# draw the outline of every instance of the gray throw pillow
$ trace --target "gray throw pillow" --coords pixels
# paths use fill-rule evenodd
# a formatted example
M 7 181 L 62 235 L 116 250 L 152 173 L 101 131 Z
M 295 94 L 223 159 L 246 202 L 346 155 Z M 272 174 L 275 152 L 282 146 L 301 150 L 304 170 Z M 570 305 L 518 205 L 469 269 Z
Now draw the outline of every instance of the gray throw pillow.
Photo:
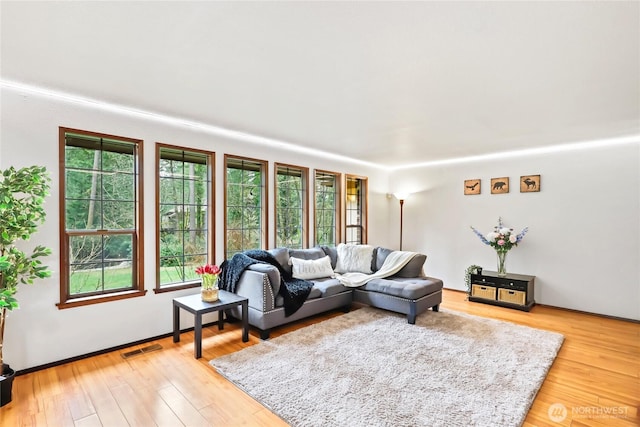
M 377 265 L 377 255 L 378 247 L 374 247 L 371 262 L 371 271 L 374 273 L 378 270 Z
M 310 260 L 318 259 L 322 258 L 326 255 L 324 251 L 319 247 L 313 247 L 315 248 L 301 249 L 289 249 L 289 257 L 293 257 L 301 259 Z
M 412 278 L 417 277 L 423 277 L 423 266 L 426 260 L 427 256 L 422 254 L 418 254 L 412 258 L 410 262 L 403 267 L 396 275 L 398 277 Z
M 378 271 L 382 266 L 387 257 L 393 250 L 385 248 L 379 247 L 378 246 L 376 253 L 375 259 L 376 261 L 376 265 L 374 271 Z
M 274 256 L 274 257 L 286 272 L 291 273 L 291 267 L 289 264 L 289 248 L 276 248 L 274 249 L 268 250 L 269 253 Z
M 323 245 L 318 246 L 324 251 L 324 253 L 330 257 L 331 263 L 332 268 L 335 269 L 337 261 L 337 249 L 338 248 L 329 246 Z

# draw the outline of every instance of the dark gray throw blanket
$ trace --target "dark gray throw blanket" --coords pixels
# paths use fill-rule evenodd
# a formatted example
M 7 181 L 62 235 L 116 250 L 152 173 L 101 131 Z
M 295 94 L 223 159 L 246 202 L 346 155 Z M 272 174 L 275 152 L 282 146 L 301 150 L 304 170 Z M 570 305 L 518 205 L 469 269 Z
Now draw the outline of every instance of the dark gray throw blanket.
M 281 279 L 281 283 L 279 294 L 283 297 L 284 305 L 285 317 L 292 315 L 301 307 L 307 298 L 314 284 L 306 280 L 293 278 L 291 274 L 284 270 L 277 260 L 269 252 L 262 250 L 249 250 L 244 252 L 235 254 L 230 260 L 225 260 L 221 265 L 221 272 L 219 276 L 220 289 L 235 293 L 237 284 L 243 272 L 251 265 L 258 263 L 264 263 L 271 264 L 279 270 Z

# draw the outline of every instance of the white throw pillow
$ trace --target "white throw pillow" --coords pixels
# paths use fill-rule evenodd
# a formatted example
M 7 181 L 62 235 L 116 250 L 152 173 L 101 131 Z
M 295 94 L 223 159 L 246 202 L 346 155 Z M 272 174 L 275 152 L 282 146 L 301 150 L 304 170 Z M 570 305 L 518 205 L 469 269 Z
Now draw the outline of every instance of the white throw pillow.
M 328 255 L 322 258 L 312 260 L 308 260 L 292 257 L 288 260 L 292 266 L 292 275 L 294 278 L 308 280 L 321 278 L 334 277 L 334 272 L 331 265 L 330 257 Z
M 337 261 L 335 271 L 337 273 L 358 272 L 368 274 L 372 274 L 372 264 L 374 249 L 374 247 L 369 245 L 347 244 L 340 243 L 337 248 Z

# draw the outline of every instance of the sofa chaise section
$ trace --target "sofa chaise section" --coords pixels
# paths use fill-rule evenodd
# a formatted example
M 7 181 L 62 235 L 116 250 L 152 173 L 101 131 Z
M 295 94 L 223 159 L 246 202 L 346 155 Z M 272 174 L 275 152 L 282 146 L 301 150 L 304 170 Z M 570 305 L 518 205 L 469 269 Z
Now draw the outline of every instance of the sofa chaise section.
M 431 308 L 437 312 L 442 299 L 443 282 L 439 279 L 428 277 L 406 278 L 395 277 L 387 279 L 374 279 L 361 287 L 353 289 L 355 302 L 408 315 L 407 320 L 409 324 L 415 324 L 416 316 Z

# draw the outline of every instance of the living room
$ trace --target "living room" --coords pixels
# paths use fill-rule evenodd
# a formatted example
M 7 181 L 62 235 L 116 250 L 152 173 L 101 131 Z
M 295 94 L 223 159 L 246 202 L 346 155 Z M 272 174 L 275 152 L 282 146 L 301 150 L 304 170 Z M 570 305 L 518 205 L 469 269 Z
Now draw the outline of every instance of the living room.
M 478 240 L 469 226 L 489 233 L 501 216 L 514 229 L 530 228 L 523 242 L 508 254 L 507 271 L 535 276 L 536 304 L 623 319 L 629 323 L 640 321 L 640 68 L 638 2 L 453 3 L 332 3 L 268 4 L 219 2 L 185 6 L 168 3 L 1 2 L 2 52 L 0 168 L 45 165 L 53 180 L 51 196 L 46 199 L 47 220 L 28 245 L 40 244 L 55 249 L 46 262 L 54 272 L 50 279 L 19 289 L 20 309 L 12 312 L 6 326 L 4 356 L 16 371 L 26 370 L 170 333 L 172 298 L 195 292 L 191 289 L 155 294 L 155 142 L 215 152 L 215 262 L 224 261 L 225 154 L 267 161 L 271 186 L 275 162 L 367 178 L 366 243 L 397 249 L 402 237 L 402 249 L 426 254 L 425 274 L 442 279 L 447 290 L 465 291 L 464 271 L 472 263 L 494 271 L 497 255 Z M 60 308 L 59 133 L 61 127 L 143 140 L 144 224 L 145 296 L 65 309 Z M 520 192 L 520 177 L 540 175 L 539 192 Z M 505 194 L 492 194 L 491 179 L 509 177 L 511 190 Z M 275 247 L 274 214 L 268 214 L 266 249 Z M 480 195 L 464 195 L 464 182 L 480 179 Z M 196 27 L 209 12 L 216 31 Z M 198 37 L 213 36 L 218 43 L 191 45 Z M 276 193 L 269 188 L 267 204 L 272 210 Z M 406 193 L 402 211 L 395 193 Z M 206 60 L 195 55 L 220 57 L 220 61 Z

